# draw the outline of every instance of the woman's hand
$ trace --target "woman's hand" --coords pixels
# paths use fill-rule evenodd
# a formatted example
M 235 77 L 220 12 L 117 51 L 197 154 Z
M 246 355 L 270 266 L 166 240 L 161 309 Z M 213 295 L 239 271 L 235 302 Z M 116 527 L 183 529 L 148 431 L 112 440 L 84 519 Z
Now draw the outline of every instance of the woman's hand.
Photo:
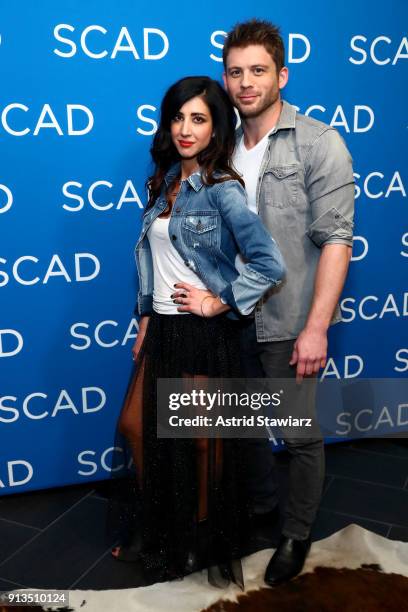
M 179 283 L 175 284 L 176 291 L 171 296 L 174 302 L 181 305 L 176 309 L 180 312 L 189 312 L 196 315 L 206 317 L 212 317 L 227 311 L 231 308 L 227 304 L 223 304 L 220 299 L 208 290 L 200 290 L 187 283 Z
M 141 347 L 143 343 L 147 328 L 150 316 L 143 316 L 139 322 L 139 329 L 136 340 L 132 348 L 132 356 L 133 362 L 137 360 Z

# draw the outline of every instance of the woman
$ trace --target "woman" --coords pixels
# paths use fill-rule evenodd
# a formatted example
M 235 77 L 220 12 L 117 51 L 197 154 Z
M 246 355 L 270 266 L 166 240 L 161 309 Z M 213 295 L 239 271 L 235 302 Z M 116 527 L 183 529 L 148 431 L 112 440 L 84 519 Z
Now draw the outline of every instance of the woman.
M 186 77 L 169 88 L 162 102 L 160 124 L 151 149 L 155 170 L 148 182 L 149 200 L 136 250 L 139 284 L 138 308 L 141 317 L 138 337 L 133 350 L 137 364 L 119 421 L 119 430 L 128 440 L 134 467 L 124 481 L 125 499 L 121 505 L 122 544 L 111 552 L 120 560 L 141 560 L 145 569 L 152 570 L 154 579 L 180 577 L 200 567 L 209 567 L 209 582 L 220 587 L 231 579 L 243 587 L 242 572 L 239 560 L 245 537 L 247 512 L 245 494 L 240 486 L 244 470 L 235 440 L 210 439 L 161 439 L 156 434 L 156 382 L 158 378 L 176 378 L 239 377 L 239 319 L 251 312 L 263 293 L 280 282 L 283 274 L 283 263 L 276 245 L 256 215 L 247 208 L 243 182 L 232 167 L 231 158 L 234 146 L 235 114 L 227 95 L 218 83 L 207 77 Z M 234 263 L 239 252 L 245 259 L 238 272 Z

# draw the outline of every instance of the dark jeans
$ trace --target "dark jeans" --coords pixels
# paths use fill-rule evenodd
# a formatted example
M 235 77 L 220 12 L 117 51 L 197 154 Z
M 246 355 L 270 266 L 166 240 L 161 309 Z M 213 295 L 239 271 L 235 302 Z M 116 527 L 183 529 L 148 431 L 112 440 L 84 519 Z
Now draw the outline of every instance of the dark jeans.
M 282 531 L 284 536 L 303 540 L 308 537 L 318 509 L 321 498 L 324 478 L 325 460 L 323 441 L 322 437 L 303 439 L 294 439 L 290 437 L 283 437 L 290 456 L 289 477 L 289 494 L 283 513 L 284 520 Z M 241 344 L 241 355 L 243 374 L 246 378 L 295 378 L 296 368 L 289 365 L 295 340 L 259 343 L 256 339 L 255 322 L 250 322 L 242 329 Z M 241 440 L 248 468 L 248 480 L 247 485 L 255 513 L 262 513 L 273 509 L 278 502 L 277 483 L 274 455 L 269 440 L 267 438 Z

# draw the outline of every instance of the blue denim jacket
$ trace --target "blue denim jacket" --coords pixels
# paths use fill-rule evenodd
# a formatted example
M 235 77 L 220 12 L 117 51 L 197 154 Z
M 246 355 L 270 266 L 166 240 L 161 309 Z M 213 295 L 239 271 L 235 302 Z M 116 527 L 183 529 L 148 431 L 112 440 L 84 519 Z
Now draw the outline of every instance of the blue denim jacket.
M 279 284 L 284 274 L 284 265 L 279 249 L 270 234 L 264 227 L 259 217 L 247 208 L 245 190 L 237 180 L 229 180 L 211 185 L 204 185 L 199 171 L 181 183 L 180 191 L 173 206 L 169 226 L 169 235 L 175 248 L 187 266 L 197 274 L 206 287 L 231 307 L 227 316 L 235 319 L 250 313 L 261 296 L 269 289 Z M 135 254 L 139 277 L 138 311 L 140 315 L 148 315 L 152 313 L 153 293 L 153 266 L 150 245 L 146 234 L 152 223 L 166 208 L 165 185 L 162 192 L 152 207 L 145 211 L 141 233 L 136 245 Z M 179 172 L 180 165 L 176 164 L 170 169 L 165 178 L 167 186 Z M 244 256 L 245 264 L 239 272 L 234 265 L 238 252 Z

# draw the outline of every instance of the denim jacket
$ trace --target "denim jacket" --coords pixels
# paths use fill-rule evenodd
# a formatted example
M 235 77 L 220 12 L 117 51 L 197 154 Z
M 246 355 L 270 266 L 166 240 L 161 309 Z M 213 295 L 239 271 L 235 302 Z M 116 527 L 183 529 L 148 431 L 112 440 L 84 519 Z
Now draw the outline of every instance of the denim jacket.
M 264 227 L 259 217 L 247 208 L 245 190 L 237 180 L 229 180 L 211 185 L 204 185 L 199 171 L 181 183 L 180 191 L 173 206 L 169 223 L 169 235 L 173 245 L 187 266 L 197 274 L 205 286 L 232 308 L 226 316 L 236 319 L 251 312 L 259 299 L 267 290 L 280 284 L 284 271 L 284 265 L 279 249 L 270 234 Z M 135 248 L 135 255 L 139 278 L 138 310 L 140 315 L 148 315 L 152 313 L 153 293 L 153 266 L 150 245 L 146 234 L 152 223 L 166 208 L 165 189 L 164 185 L 162 191 L 152 207 L 145 211 L 141 232 Z M 167 186 L 179 172 L 180 164 L 176 164 L 168 172 L 164 181 Z M 245 262 L 238 272 L 235 263 L 238 252 L 243 255 Z
M 264 224 L 273 235 L 284 257 L 287 273 L 281 285 L 262 297 L 255 309 L 257 340 L 261 342 L 286 340 L 296 338 L 305 325 L 313 298 L 315 277 L 322 247 L 331 244 L 352 245 L 354 205 L 354 179 L 351 158 L 342 138 L 335 129 L 314 119 L 297 113 L 295 107 L 283 101 L 282 111 L 275 127 L 269 136 L 269 141 L 260 169 L 256 198 L 258 213 Z M 338 305 L 333 316 L 332 324 L 342 319 Z

